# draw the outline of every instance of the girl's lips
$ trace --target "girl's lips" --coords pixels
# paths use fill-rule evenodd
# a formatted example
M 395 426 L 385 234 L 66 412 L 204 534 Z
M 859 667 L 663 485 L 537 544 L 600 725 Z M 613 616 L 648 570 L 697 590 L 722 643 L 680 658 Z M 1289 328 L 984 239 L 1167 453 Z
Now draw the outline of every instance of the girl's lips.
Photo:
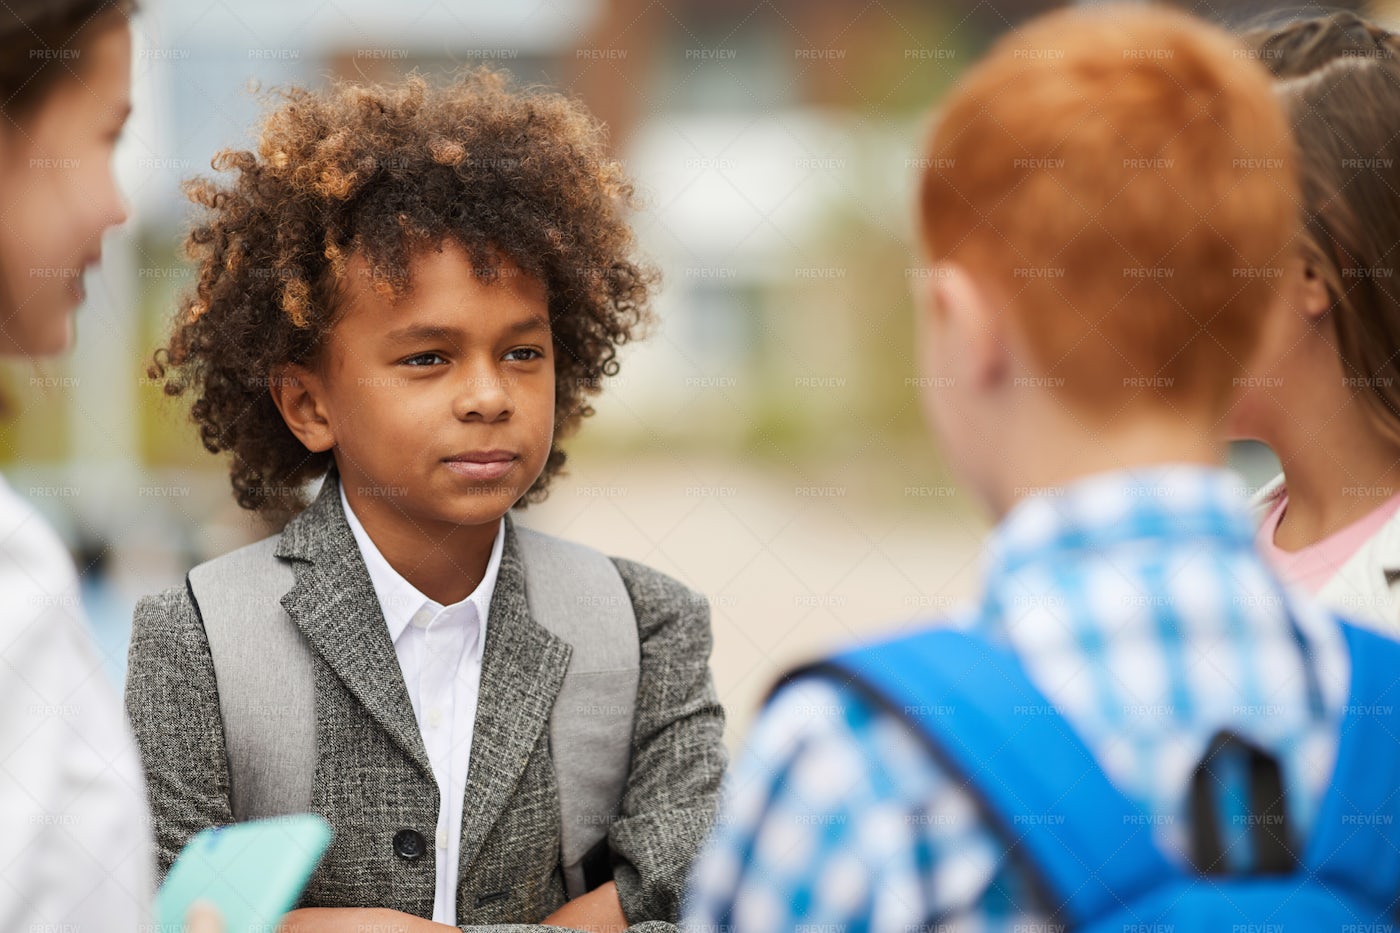
M 486 481 L 500 479 L 514 468 L 517 460 L 513 457 L 499 459 L 481 460 L 444 460 L 445 465 L 456 474 L 465 478 L 481 481 Z

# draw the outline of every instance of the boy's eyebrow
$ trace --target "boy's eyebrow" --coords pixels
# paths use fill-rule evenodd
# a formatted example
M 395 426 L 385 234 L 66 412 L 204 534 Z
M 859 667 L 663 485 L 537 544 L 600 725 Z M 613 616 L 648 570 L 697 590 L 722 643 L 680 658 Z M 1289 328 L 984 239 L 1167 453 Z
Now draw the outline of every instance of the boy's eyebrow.
M 443 340 L 460 341 L 464 333 L 458 328 L 439 325 L 416 324 L 406 326 L 389 331 L 385 336 L 390 342 L 409 342 L 427 340 Z M 549 331 L 548 321 L 540 317 L 531 317 L 508 325 L 505 329 L 508 335 L 517 336 L 540 331 Z
M 426 340 L 455 340 L 461 337 L 461 331 L 452 327 L 418 324 L 420 325 L 410 325 L 392 330 L 385 335 L 388 340 L 394 342 L 408 342 Z
M 535 316 L 518 321 L 507 327 L 507 332 L 513 335 L 520 335 L 532 333 L 538 331 L 549 331 L 550 329 L 547 319 Z

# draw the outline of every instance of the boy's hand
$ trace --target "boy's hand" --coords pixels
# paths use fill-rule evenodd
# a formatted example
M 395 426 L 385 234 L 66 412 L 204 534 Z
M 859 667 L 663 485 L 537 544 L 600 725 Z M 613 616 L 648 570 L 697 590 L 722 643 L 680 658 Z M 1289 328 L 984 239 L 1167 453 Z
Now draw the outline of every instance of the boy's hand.
M 278 926 L 277 933 L 360 933 L 365 930 L 373 930 L 377 933 L 460 933 L 456 927 L 440 924 L 409 914 L 393 910 L 376 908 L 306 908 L 293 911 L 286 915 Z
M 615 883 L 610 881 L 592 891 L 570 901 L 542 921 L 546 925 L 556 926 L 594 933 L 620 933 L 626 929 L 628 924 L 621 907 Z
M 458 933 L 457 928 L 437 923 L 398 911 L 374 908 L 305 908 L 288 913 L 278 928 L 278 933 L 355 933 L 372 928 L 379 933 Z M 567 903 L 541 922 L 546 925 L 565 927 L 590 933 L 622 933 L 628 926 L 613 881 Z M 192 929 L 188 933 L 219 933 L 216 928 Z

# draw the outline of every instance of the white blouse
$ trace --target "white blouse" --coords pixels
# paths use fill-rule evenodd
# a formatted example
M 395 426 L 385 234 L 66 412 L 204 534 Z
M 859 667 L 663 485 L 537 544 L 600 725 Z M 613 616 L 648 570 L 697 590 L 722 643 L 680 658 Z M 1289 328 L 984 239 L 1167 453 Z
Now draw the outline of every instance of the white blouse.
M 0 880 L 0 930 L 147 931 L 153 892 L 154 858 L 147 798 L 138 753 L 118 695 L 108 678 L 83 615 L 76 571 L 63 545 L 41 516 L 0 477 Z

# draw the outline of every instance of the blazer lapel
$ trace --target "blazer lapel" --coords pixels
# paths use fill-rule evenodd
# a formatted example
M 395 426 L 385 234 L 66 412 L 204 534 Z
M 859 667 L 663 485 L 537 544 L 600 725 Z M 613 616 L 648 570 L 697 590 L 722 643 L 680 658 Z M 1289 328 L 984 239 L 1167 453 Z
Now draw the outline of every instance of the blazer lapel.
M 550 716 L 570 660 L 572 647 L 531 620 L 525 595 L 525 576 L 512 522 L 508 516 L 500 568 L 489 614 L 463 817 L 460 870 L 465 877 L 486 836 L 509 799 Z
M 283 531 L 276 555 L 292 559 L 296 583 L 280 600 L 291 618 L 348 689 L 396 743 L 431 780 L 432 771 L 383 614 L 358 547 L 343 513 L 337 475 L 329 474 L 314 504 L 291 520 Z

